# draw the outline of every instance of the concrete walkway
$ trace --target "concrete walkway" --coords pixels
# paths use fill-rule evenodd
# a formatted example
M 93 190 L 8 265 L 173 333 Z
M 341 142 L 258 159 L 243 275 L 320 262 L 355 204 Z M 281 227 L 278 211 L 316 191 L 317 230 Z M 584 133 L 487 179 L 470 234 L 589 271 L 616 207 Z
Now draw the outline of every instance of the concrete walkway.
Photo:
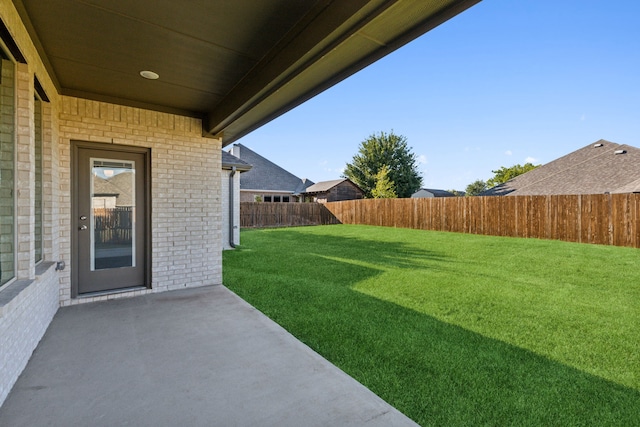
M 413 422 L 334 366 L 224 287 L 214 286 L 70 307 L 60 309 L 15 387 L 0 410 L 0 427 L 24 426 L 312 426 L 416 426 Z

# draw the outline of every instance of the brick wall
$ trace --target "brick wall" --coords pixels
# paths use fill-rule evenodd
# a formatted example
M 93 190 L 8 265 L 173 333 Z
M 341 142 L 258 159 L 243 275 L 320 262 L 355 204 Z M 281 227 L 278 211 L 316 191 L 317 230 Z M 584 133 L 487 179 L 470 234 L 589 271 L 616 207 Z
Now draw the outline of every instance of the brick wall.
M 35 211 L 35 130 L 33 125 L 34 109 L 34 91 L 33 82 L 27 64 L 17 64 L 16 82 L 17 86 L 17 106 L 16 139 L 17 143 L 16 168 L 17 191 L 16 196 L 17 248 L 17 254 L 16 277 L 23 279 L 33 279 L 35 275 L 35 246 L 34 241 Z
M 152 269 L 152 289 L 73 300 L 71 293 L 70 273 L 67 269 L 61 276 L 61 304 L 66 305 L 181 288 L 221 283 L 222 220 L 221 211 L 221 141 L 214 139 L 201 137 L 202 127 L 200 120 L 192 118 L 70 97 L 62 97 L 59 132 L 61 215 L 59 226 L 61 231 L 60 257 L 71 261 L 71 157 L 71 140 L 77 140 L 151 148 Z
M 11 95 L 6 104 L 3 99 L 0 143 L 13 145 L 15 151 L 9 155 L 14 168 L 11 181 L 15 180 L 15 192 L 12 181 L 9 189 L 14 192 L 15 210 L 15 240 L 10 236 L 12 247 L 8 256 L 17 260 L 10 276 L 16 279 L 0 288 L 0 406 L 8 394 L 46 330 L 59 306 L 59 278 L 54 261 L 58 260 L 59 220 L 57 109 L 58 97 L 54 86 L 12 2 L 0 3 L 0 16 L 27 61 L 25 65 L 2 60 L 2 97 Z M 42 113 L 43 173 L 43 252 L 44 262 L 36 266 L 34 248 L 35 214 L 35 165 L 34 80 L 36 76 L 52 102 L 43 104 Z M 9 235 L 2 229 L 2 238 Z M 3 219 L 2 224 L 14 226 Z
M 0 294 L 0 406 L 4 401 L 15 382 L 26 365 L 36 347 L 58 309 L 58 277 L 53 265 L 49 265 L 33 280 L 21 280 L 11 283 Z
M 14 169 L 15 149 L 14 131 L 15 109 L 15 67 L 12 62 L 2 59 L 0 63 L 0 107 L 0 218 L 0 276 L 3 282 L 15 276 L 15 260 L 13 254 L 15 246 L 15 237 L 13 232 L 14 224 L 14 204 L 12 196 L 14 188 L 15 173 Z
M 49 325 L 59 306 L 186 287 L 221 283 L 221 141 L 201 137 L 202 123 L 196 119 L 68 97 L 59 95 L 12 2 L 3 0 L 0 4 L 0 18 L 9 30 L 10 35 L 26 59 L 27 64 L 14 64 L 10 61 L 2 61 L 3 88 L 0 97 L 9 97 L 7 105 L 18 108 L 1 108 L 0 144 L 12 144 L 15 148 L 15 173 L 1 171 L 4 181 L 16 179 L 16 239 L 0 229 L 0 245 L 5 245 L 8 253 L 15 252 L 16 263 L 10 267 L 15 280 L 0 288 L 0 406 L 5 399 Z M 72 299 L 70 290 L 71 250 L 71 140 L 94 141 L 113 144 L 148 147 L 151 151 L 152 290 L 129 292 L 93 298 Z M 43 181 L 43 262 L 36 266 L 34 248 L 35 178 L 34 78 L 38 79 L 51 102 L 42 103 Z M 66 260 L 67 268 L 61 272 L 55 270 L 55 261 Z M 2 226 L 14 225 L 3 219 Z M 9 163 L 14 161 L 14 153 L 10 153 Z M 8 123 L 15 118 L 16 127 Z

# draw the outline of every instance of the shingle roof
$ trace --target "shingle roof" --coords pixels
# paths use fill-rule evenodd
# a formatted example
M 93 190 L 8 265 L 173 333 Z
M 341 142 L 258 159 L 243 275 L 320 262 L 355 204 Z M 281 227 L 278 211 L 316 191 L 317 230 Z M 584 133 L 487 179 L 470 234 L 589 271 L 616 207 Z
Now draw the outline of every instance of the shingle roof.
M 327 181 L 323 181 L 315 184 L 308 187 L 305 192 L 308 193 L 325 192 L 345 181 L 351 181 L 345 178 L 346 179 L 340 179 Z
M 594 194 L 631 192 L 640 190 L 640 149 L 631 146 L 618 144 L 604 140 L 599 140 L 540 167 L 518 176 L 507 182 L 486 191 L 481 195 L 546 195 L 569 194 Z
M 307 179 L 301 179 L 282 168 L 274 163 L 241 144 L 234 144 L 231 150 L 231 154 L 252 165 L 252 169 L 242 174 L 240 178 L 240 186 L 241 190 L 260 190 L 288 192 L 294 194 L 300 194 L 303 190 L 314 183 Z
M 640 178 L 638 179 L 618 188 L 610 193 L 640 193 Z
M 230 169 L 235 166 L 237 170 L 241 171 L 241 172 L 250 170 L 252 167 L 250 164 L 235 156 L 230 153 L 223 150 L 222 153 L 222 169 Z
M 436 189 L 420 188 L 419 190 L 414 193 L 415 194 L 422 190 L 423 190 L 427 191 L 431 193 L 436 197 L 455 197 L 455 194 L 445 190 Z

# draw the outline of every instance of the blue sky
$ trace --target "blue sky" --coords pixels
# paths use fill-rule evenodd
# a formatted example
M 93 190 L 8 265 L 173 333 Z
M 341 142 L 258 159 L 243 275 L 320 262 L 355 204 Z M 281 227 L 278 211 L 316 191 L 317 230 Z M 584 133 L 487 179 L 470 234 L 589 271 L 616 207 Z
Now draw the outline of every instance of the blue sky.
M 373 133 L 393 131 L 407 137 L 408 144 L 419 158 L 424 187 L 462 190 L 476 179 L 489 179 L 496 168 L 529 162 L 544 164 L 600 139 L 640 147 L 640 0 L 485 0 L 351 77 L 238 141 L 298 176 L 317 182 L 339 178 L 345 166 L 357 152 L 360 143 Z

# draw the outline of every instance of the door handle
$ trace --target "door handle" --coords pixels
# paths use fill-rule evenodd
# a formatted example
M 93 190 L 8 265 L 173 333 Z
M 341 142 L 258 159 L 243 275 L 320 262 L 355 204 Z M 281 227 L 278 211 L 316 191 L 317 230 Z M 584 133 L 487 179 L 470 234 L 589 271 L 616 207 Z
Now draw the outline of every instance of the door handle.
M 87 228 L 87 226 L 85 225 L 83 225 L 79 227 L 79 230 L 86 230 Z

